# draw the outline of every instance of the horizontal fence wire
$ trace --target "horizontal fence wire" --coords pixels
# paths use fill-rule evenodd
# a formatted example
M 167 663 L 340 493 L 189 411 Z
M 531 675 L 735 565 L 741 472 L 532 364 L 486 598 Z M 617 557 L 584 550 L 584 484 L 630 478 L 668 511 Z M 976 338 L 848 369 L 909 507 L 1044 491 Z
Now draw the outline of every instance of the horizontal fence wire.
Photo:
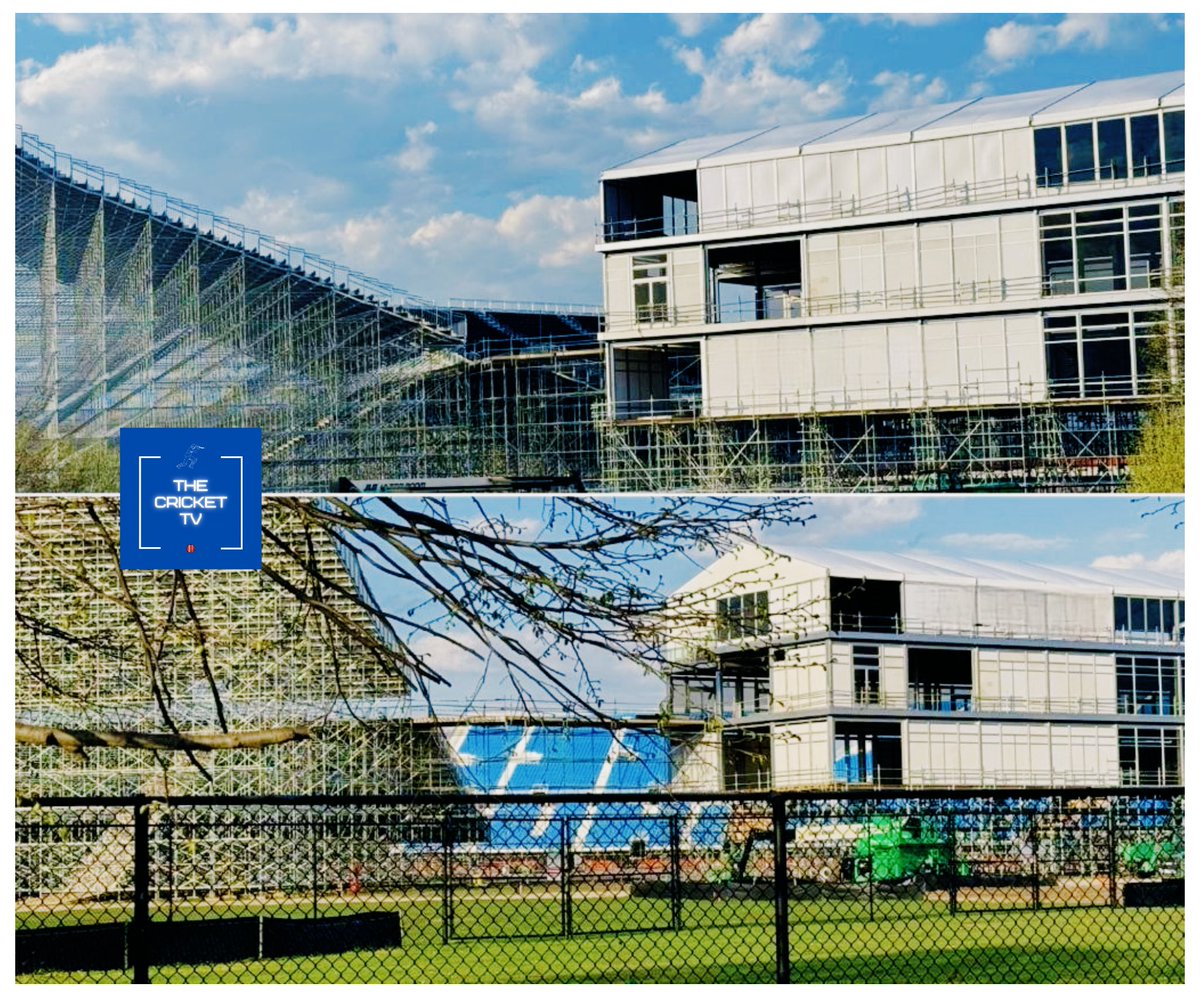
M 1072 790 L 810 793 L 323 797 L 55 798 L 20 802 L 16 816 L 17 979 L 30 982 L 992 982 L 1183 982 L 1183 791 L 1084 788 Z

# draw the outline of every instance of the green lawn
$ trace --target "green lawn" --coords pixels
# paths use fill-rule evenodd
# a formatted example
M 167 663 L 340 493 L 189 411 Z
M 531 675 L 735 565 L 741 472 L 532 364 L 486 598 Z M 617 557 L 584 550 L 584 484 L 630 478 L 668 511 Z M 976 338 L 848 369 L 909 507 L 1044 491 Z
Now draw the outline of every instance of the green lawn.
M 440 898 L 355 900 L 353 910 L 400 910 L 404 941 L 401 948 L 326 956 L 203 966 L 168 966 L 151 970 L 155 982 L 464 982 L 487 983 L 554 982 L 771 982 L 776 974 L 772 903 L 749 900 L 683 902 L 683 930 L 670 930 L 670 901 L 645 898 L 575 898 L 572 938 L 554 937 L 561 931 L 561 910 L 557 896 L 486 896 L 456 890 L 455 935 L 514 934 L 525 938 L 444 940 Z M 796 982 L 1164 982 L 1183 983 L 1183 909 L 1085 909 L 948 914 L 944 905 L 918 899 L 885 899 L 875 905 L 873 921 L 862 901 L 792 901 L 790 913 L 791 978 Z M 261 903 L 191 905 L 176 916 L 199 917 L 251 913 L 302 916 L 310 911 L 300 902 Z M 27 982 L 127 982 L 128 974 L 77 973 L 22 977 Z M 321 914 L 352 912 L 344 900 L 321 905 Z M 18 919 L 26 927 L 38 922 L 27 914 Z

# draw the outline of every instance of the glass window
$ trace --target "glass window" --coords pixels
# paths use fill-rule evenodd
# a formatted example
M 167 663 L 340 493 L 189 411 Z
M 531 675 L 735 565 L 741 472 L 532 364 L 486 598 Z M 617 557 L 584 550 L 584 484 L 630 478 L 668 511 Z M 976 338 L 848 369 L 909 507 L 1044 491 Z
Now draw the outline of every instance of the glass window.
M 1130 119 L 1131 157 L 1134 177 L 1157 175 L 1162 172 L 1159 133 L 1159 115 L 1136 116 Z
M 1091 122 L 1066 126 L 1065 130 L 1068 172 L 1068 181 L 1073 182 L 1084 182 L 1096 180 L 1095 163 L 1095 154 L 1093 138 L 1093 126 Z
M 667 254 L 651 254 L 649 255 L 635 255 L 632 260 L 634 303 L 636 322 L 668 321 L 669 316 L 668 299 Z
M 1145 623 L 1144 600 L 1139 598 L 1130 598 L 1131 616 L 1131 630 L 1135 632 L 1145 632 Z
M 1071 342 L 1048 342 L 1046 347 L 1047 369 L 1051 397 L 1079 397 L 1080 393 L 1079 375 L 1080 368 L 1078 343 L 1073 333 Z
M 865 705 L 878 704 L 880 700 L 880 671 L 879 648 L 875 646 L 866 646 L 854 645 L 853 650 L 853 684 L 855 705 Z
M 1075 292 L 1075 277 L 1072 216 L 1068 214 L 1046 215 L 1042 220 L 1043 276 L 1045 293 L 1050 295 L 1061 294 L 1071 294 Z
M 1161 210 L 1158 204 L 1132 206 L 1128 209 L 1129 219 L 1129 260 L 1130 288 L 1144 288 L 1160 286 L 1163 266 L 1161 220 Z
M 1062 129 L 1056 126 L 1048 128 L 1035 129 L 1034 135 L 1035 149 L 1035 169 L 1038 187 L 1049 187 L 1062 185 L 1063 179 Z
M 1104 180 L 1122 179 L 1128 177 L 1128 161 L 1126 131 L 1126 120 L 1122 118 L 1099 121 L 1097 125 L 1098 165 L 1099 179 Z
M 1123 218 L 1121 208 L 1076 212 L 1076 266 L 1079 279 L 1079 290 L 1083 292 L 1125 290 L 1125 246 Z
M 1161 601 L 1156 599 L 1147 599 L 1147 614 L 1146 627 L 1149 632 L 1158 633 L 1162 632 L 1161 607 Z
M 1119 596 L 1114 599 L 1115 623 L 1115 629 L 1118 631 L 1127 631 L 1129 628 L 1128 615 L 1128 598 Z
M 1169 111 L 1163 114 L 1163 124 L 1166 164 L 1166 173 L 1184 172 L 1184 111 Z
M 761 635 L 770 632 L 768 591 L 764 591 L 720 599 L 716 603 L 717 608 L 716 637 L 721 640 L 735 640 L 746 636 Z

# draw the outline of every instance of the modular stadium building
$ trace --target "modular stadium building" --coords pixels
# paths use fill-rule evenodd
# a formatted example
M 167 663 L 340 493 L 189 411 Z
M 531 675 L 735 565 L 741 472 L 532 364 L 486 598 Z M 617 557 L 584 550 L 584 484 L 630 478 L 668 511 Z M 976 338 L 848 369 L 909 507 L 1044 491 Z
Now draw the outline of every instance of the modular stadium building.
M 1168 73 L 681 141 L 602 174 L 604 308 L 458 301 L 441 306 L 77 159 L 20 130 L 16 150 L 17 401 L 19 418 L 50 440 L 97 448 L 124 426 L 258 426 L 264 433 L 264 483 L 269 490 L 328 490 L 344 479 L 420 487 L 449 476 L 566 477 L 607 490 L 959 489 L 980 488 L 1106 489 L 1120 485 L 1146 406 L 1176 393 L 1182 379 L 1183 73 Z
M 746 547 L 714 562 L 675 594 L 690 607 L 710 601 L 715 625 L 682 627 L 671 644 L 670 709 L 674 715 L 704 719 L 712 730 L 690 740 L 689 787 L 703 790 L 883 786 L 937 789 L 1037 786 L 1181 786 L 1183 777 L 1184 599 L 1181 580 L 1151 571 L 1108 572 L 922 555 L 851 552 L 808 547 L 784 553 Z
M 1146 404 L 1170 391 L 1181 375 L 1184 158 L 1184 75 L 1182 71 L 688 139 L 612 168 L 602 175 L 606 380 L 609 424 L 607 480 L 644 488 L 752 489 L 813 488 L 1108 487 L 1120 478 Z

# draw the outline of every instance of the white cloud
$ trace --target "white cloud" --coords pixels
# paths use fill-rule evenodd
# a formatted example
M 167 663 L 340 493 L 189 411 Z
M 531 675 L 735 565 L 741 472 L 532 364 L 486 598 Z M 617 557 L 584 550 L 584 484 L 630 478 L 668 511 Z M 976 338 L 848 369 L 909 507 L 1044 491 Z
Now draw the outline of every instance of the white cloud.
M 914 521 L 921 515 L 926 499 L 907 495 L 819 495 L 813 497 L 811 511 L 816 517 L 802 527 L 771 530 L 763 537 L 768 543 L 791 544 L 825 544 L 838 547 L 845 539 L 898 528 Z
M 931 81 L 922 73 L 895 72 L 886 70 L 879 73 L 872 79 L 872 83 L 881 89 L 881 93 L 869 104 L 869 109 L 873 111 L 921 106 L 945 100 L 949 89 L 942 77 L 934 77 Z
M 809 15 L 765 14 L 743 21 L 708 54 L 701 48 L 674 45 L 674 56 L 687 71 L 701 80 L 698 94 L 674 113 L 685 112 L 698 121 L 697 128 L 736 128 L 759 124 L 801 120 L 827 115 L 842 105 L 850 79 L 845 67 L 838 63 L 826 78 L 817 80 L 795 75 L 794 69 L 807 64 L 824 31 L 818 21 Z
M 990 63 L 992 70 L 1005 69 L 1035 56 L 1073 48 L 1088 50 L 1103 49 L 1119 41 L 1128 44 L 1140 33 L 1138 29 L 1147 25 L 1161 30 L 1160 22 L 1140 15 L 1128 15 L 1093 13 L 1070 13 L 1054 24 L 1043 24 L 1011 20 L 990 29 L 985 34 L 983 55 L 985 64 Z
M 1185 552 L 1182 548 L 1165 552 L 1154 558 L 1147 558 L 1143 553 L 1133 553 L 1122 555 L 1105 555 L 1097 558 L 1090 564 L 1093 568 L 1117 571 L 1149 570 L 1166 574 L 1183 576 L 1185 562 Z
M 743 22 L 729 35 L 722 40 L 719 51 L 722 58 L 732 60 L 750 60 L 757 63 L 768 62 L 777 66 L 793 66 L 803 63 L 805 54 L 817 44 L 824 32 L 819 22 L 809 14 L 766 13 Z
M 1008 65 L 1021 60 L 1030 55 L 1039 44 L 1043 29 L 1033 25 L 1009 21 L 997 27 L 990 28 L 985 35 L 985 56 L 993 62 L 1000 65 Z
M 437 151 L 428 140 L 438 130 L 434 121 L 427 121 L 422 125 L 406 128 L 405 133 L 407 143 L 404 149 L 394 155 L 391 160 L 395 166 L 404 171 L 418 173 L 427 171 Z
M 455 65 L 461 77 L 483 85 L 530 71 L 557 47 L 562 23 L 559 18 L 512 15 L 274 15 L 259 17 L 240 15 L 137 16 L 127 19 L 128 30 L 120 37 L 62 54 L 53 64 L 29 71 L 17 84 L 18 117 L 26 117 L 39 111 L 80 118 L 111 110 L 116 103 L 157 94 L 236 93 L 265 80 L 292 81 L 341 78 L 390 87 Z
M 958 15 L 950 13 L 901 13 L 873 14 L 862 14 L 854 15 L 856 20 L 864 24 L 885 20 L 894 25 L 901 24 L 912 27 L 926 27 L 936 25 L 952 19 Z
M 702 33 L 708 26 L 716 20 L 719 15 L 702 13 L 677 13 L 669 15 L 675 24 L 681 36 L 690 38 Z
M 959 548 L 1001 550 L 1011 552 L 1033 552 L 1061 548 L 1068 544 L 1064 539 L 1057 537 L 1036 537 L 1016 532 L 1003 532 L 981 533 L 957 532 L 941 536 L 941 542 L 948 546 Z

